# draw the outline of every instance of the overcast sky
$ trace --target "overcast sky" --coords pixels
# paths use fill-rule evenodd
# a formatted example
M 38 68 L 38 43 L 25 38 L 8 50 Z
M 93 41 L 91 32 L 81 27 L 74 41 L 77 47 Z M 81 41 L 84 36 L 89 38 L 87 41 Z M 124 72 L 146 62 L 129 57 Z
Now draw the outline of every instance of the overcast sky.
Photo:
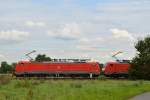
M 120 59 L 131 59 L 135 54 L 134 44 L 138 39 L 150 34 L 150 0 L 0 0 L 0 61 L 6 60 L 12 62 L 27 59 L 24 54 L 36 49 L 38 51 L 33 56 L 39 53 L 44 53 L 53 58 L 90 58 L 97 61 L 102 62 L 106 62 L 114 59 L 111 56 L 118 51 L 122 51 L 125 53 L 118 55 Z

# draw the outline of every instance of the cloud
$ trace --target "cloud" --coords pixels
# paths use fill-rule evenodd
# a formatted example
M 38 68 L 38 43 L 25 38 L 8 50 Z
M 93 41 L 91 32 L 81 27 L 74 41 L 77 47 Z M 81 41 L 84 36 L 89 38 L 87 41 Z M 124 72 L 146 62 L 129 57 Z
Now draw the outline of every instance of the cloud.
M 17 41 L 24 40 L 27 36 L 28 38 L 29 33 L 28 32 L 13 30 L 9 30 L 7 31 L 0 31 L 0 40 L 12 40 Z
M 135 39 L 132 34 L 133 33 L 130 33 L 126 30 L 122 30 L 116 28 L 109 30 L 111 31 L 114 38 L 127 38 L 133 41 L 134 39 L 135 41 Z
M 97 51 L 99 46 L 99 44 L 103 43 L 104 41 L 105 40 L 101 37 L 91 38 L 83 37 L 85 38 L 80 38 L 78 42 L 77 48 L 81 50 L 92 51 Z
M 48 31 L 48 35 L 53 38 L 64 39 L 76 39 L 80 37 L 81 35 L 81 29 L 80 29 L 78 24 L 76 23 L 70 23 L 68 24 L 64 24 L 62 27 L 52 31 Z
M 5 56 L 0 54 L 0 58 L 5 58 L 3 57 Z
M 26 23 L 25 21 L 25 25 L 29 27 L 45 27 L 46 25 L 46 23 L 42 22 L 38 21 L 40 22 L 36 21 L 38 22 L 34 21 L 27 21 Z
M 85 38 L 80 38 L 78 42 L 81 44 L 88 44 L 86 45 L 92 44 L 96 44 L 100 43 L 104 41 L 105 40 L 101 37 L 90 38 L 84 37 Z
M 4 55 L 0 54 L 0 62 L 6 60 L 6 57 Z
M 88 38 L 81 38 L 80 40 L 79 38 L 79 43 L 82 44 L 88 44 L 92 41 Z
M 96 48 L 91 46 L 83 45 L 77 45 L 76 48 L 84 51 L 96 51 L 98 49 Z

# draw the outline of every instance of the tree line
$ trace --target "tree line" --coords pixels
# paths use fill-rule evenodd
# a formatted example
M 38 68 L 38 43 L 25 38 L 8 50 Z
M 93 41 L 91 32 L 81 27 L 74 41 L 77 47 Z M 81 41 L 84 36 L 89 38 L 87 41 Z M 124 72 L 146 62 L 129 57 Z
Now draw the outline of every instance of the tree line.
M 14 63 L 10 64 L 9 65 L 6 61 L 2 61 L 4 62 L 1 62 L 0 73 L 5 74 L 6 73 L 10 73 L 14 70 L 15 66 L 15 64 Z

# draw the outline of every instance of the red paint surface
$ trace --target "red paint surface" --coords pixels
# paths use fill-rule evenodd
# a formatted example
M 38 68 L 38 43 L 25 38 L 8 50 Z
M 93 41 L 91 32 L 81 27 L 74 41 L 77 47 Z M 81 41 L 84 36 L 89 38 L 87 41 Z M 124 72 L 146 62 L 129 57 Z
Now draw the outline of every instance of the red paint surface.
M 80 72 L 91 73 L 100 74 L 100 70 L 99 63 L 95 62 L 91 62 L 79 63 L 56 63 L 48 62 L 50 63 L 30 62 L 19 62 L 16 66 L 15 72 L 17 73 L 18 72 L 61 72 L 59 73 L 68 72 L 78 72 L 76 73 Z
M 126 63 L 110 62 L 106 64 L 104 72 L 107 76 L 107 74 L 120 73 L 128 73 L 128 70 L 130 66 L 130 64 Z

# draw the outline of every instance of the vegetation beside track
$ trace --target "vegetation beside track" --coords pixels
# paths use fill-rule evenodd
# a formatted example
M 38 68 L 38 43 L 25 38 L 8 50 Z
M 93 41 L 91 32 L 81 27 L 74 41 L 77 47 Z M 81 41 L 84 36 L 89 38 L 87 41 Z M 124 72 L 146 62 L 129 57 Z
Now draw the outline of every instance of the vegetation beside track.
M 3 76 L 5 75 L 1 76 L 0 77 L 0 100 L 126 100 L 131 97 L 138 94 L 145 92 L 150 91 L 150 82 L 148 81 L 138 81 L 120 80 L 45 80 L 39 79 L 41 80 L 29 79 L 20 79 L 22 80 L 13 79 L 9 76 Z

